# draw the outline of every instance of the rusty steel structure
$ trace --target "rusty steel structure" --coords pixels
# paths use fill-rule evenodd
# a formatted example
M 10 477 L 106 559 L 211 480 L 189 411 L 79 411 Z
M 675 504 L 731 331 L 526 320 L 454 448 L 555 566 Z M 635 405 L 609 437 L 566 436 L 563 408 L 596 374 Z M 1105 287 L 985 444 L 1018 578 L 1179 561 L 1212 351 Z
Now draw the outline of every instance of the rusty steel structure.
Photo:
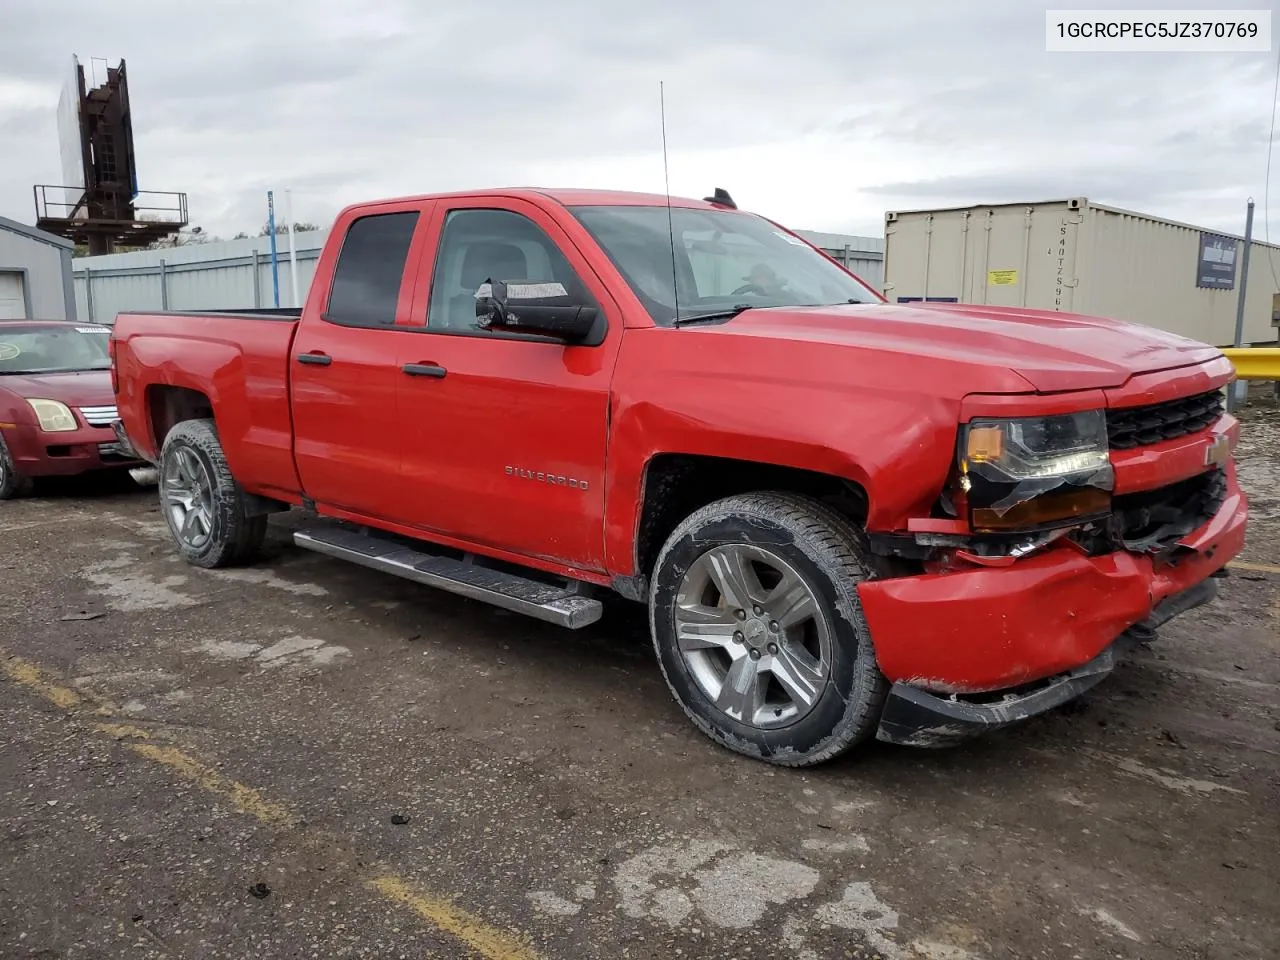
M 59 133 L 62 151 L 64 184 L 59 186 L 38 184 L 33 187 L 37 228 L 87 246 L 91 254 L 111 253 L 120 248 L 138 248 L 167 237 L 188 224 L 186 193 L 139 191 L 125 61 L 107 69 L 105 82 L 86 90 L 85 69 L 75 57 L 59 106 Z

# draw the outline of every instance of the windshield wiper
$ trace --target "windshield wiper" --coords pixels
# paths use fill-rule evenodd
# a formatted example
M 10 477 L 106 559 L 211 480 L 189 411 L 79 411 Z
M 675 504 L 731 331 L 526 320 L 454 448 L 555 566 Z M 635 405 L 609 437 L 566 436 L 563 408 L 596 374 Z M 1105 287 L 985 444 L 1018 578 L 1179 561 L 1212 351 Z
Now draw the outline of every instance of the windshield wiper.
M 750 304 L 737 304 L 731 309 L 675 318 L 672 325 L 678 327 L 688 324 L 734 318 L 744 311 L 755 308 Z

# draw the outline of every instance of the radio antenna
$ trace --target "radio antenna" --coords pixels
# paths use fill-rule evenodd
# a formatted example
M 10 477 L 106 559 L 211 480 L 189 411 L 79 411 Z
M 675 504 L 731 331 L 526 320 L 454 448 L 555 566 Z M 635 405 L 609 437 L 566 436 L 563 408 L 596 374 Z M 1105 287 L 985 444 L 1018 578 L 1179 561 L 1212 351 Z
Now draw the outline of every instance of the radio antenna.
M 664 187 L 666 198 L 673 283 L 673 303 L 675 314 L 673 324 L 678 326 L 680 318 L 678 300 L 678 275 L 669 175 L 667 141 L 665 119 L 665 103 L 664 82 L 660 81 L 659 85 L 664 177 Z

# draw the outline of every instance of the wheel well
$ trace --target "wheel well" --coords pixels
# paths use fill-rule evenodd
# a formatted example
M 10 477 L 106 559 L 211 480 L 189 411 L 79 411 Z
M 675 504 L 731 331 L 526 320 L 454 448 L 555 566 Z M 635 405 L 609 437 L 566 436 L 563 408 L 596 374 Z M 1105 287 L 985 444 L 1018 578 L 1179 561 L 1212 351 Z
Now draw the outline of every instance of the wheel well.
M 178 423 L 194 419 L 213 418 L 212 406 L 208 397 L 201 392 L 187 388 L 170 386 L 154 386 L 148 389 L 147 397 L 150 420 L 157 453 L 162 446 L 169 431 Z
M 725 497 L 754 491 L 771 490 L 803 494 L 825 502 L 859 527 L 865 523 L 867 512 L 867 494 L 860 485 L 844 478 L 813 471 L 737 459 L 681 454 L 660 454 L 649 461 L 643 484 L 643 503 L 636 544 L 637 574 L 648 579 L 661 548 L 677 525 L 697 509 Z

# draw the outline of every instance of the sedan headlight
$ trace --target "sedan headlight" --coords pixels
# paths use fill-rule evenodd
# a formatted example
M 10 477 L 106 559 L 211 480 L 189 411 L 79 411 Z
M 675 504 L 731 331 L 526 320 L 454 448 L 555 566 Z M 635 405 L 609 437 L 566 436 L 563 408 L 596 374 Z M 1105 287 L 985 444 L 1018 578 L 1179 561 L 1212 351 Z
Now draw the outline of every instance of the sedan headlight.
M 1009 531 L 1056 525 L 1105 514 L 1109 509 L 1115 476 L 1110 461 L 1104 411 L 1098 410 L 1063 415 L 1003 420 L 977 419 L 962 429 L 959 453 L 961 485 L 970 508 L 970 523 L 975 531 Z
M 47 432 L 70 432 L 78 429 L 78 425 L 70 409 L 64 404 L 56 400 L 42 399 L 28 399 L 27 402 L 37 416 L 41 429 Z

